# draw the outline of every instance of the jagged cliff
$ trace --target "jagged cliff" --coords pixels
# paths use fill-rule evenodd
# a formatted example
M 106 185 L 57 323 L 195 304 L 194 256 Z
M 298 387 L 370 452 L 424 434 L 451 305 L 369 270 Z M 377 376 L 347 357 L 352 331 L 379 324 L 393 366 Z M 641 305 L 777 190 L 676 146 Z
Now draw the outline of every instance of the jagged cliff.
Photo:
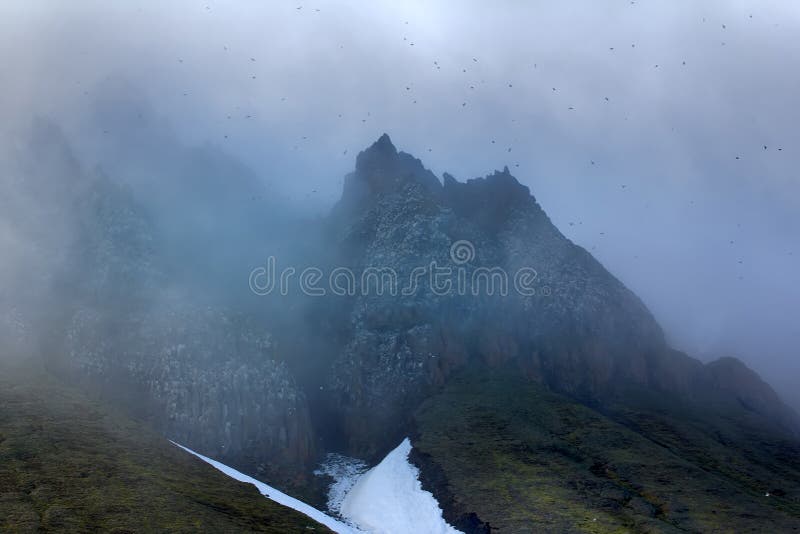
M 385 448 L 402 430 L 415 406 L 445 383 L 454 371 L 470 366 L 513 367 L 523 376 L 592 405 L 601 404 L 632 387 L 653 389 L 700 402 L 731 400 L 757 379 L 741 372 L 735 388 L 721 385 L 728 382 L 718 365 L 707 366 L 667 347 L 661 329 L 641 301 L 585 250 L 571 242 L 558 231 L 530 193 L 507 169 L 463 183 L 446 174 L 442 183 L 415 158 L 396 149 L 385 134 L 374 145 L 358 155 L 355 171 L 347 177 L 342 197 L 329 218 L 330 239 L 338 245 L 334 262 L 360 274 L 370 268 L 392 268 L 400 286 L 408 283 L 415 268 L 431 266 L 451 268 L 451 288 L 441 292 L 423 275 L 416 291 L 379 294 L 374 287 L 359 287 L 352 298 L 331 309 L 350 318 L 343 326 L 348 333 L 331 363 L 324 401 L 339 423 L 331 428 L 342 430 L 334 439 L 356 453 L 370 455 Z M 773 393 L 761 395 L 749 407 L 786 428 L 796 428 L 794 416 Z M 491 276 L 506 274 L 505 296 L 501 278 L 495 278 L 494 295 L 489 295 Z M 519 288 L 514 276 L 522 272 L 528 276 L 526 288 Z M 464 271 L 465 288 L 459 288 L 458 270 Z
M 312 402 L 312 412 L 325 414 L 316 427 L 328 446 L 375 459 L 406 433 L 412 435 L 414 461 L 420 468 L 424 487 L 435 493 L 449 522 L 467 533 L 550 531 L 613 532 L 617 531 L 668 532 L 738 529 L 784 531 L 800 518 L 800 476 L 797 417 L 757 375 L 733 357 L 705 364 L 669 347 L 658 324 L 640 300 L 586 251 L 568 240 L 554 226 L 531 194 L 506 169 L 462 184 L 447 174 L 441 184 L 417 159 L 396 150 L 386 135 L 358 156 L 355 172 L 347 176 L 343 196 L 328 220 L 328 238 L 337 245 L 330 266 L 344 265 L 357 274 L 373 268 L 392 268 L 402 286 L 392 294 L 385 283 L 383 294 L 356 276 L 357 289 L 347 298 L 337 296 L 313 301 L 324 318 L 315 324 L 334 342 L 319 366 L 329 378 Z M 416 268 L 432 265 L 452 268 L 451 286 L 444 289 L 423 276 L 415 291 L 402 291 Z M 476 275 L 500 272 L 509 276 L 507 294 L 489 294 L 488 286 L 474 287 Z M 519 287 L 513 275 L 526 272 L 527 283 Z M 467 290 L 458 288 L 460 271 Z

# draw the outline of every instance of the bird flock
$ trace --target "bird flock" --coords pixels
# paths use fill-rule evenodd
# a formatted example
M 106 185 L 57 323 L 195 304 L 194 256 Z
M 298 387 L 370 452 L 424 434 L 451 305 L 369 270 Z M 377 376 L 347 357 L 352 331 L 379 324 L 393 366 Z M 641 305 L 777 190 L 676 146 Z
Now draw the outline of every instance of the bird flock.
M 432 73 L 419 73 L 427 84 L 436 79 L 430 75 L 447 75 L 449 80 L 460 79 L 453 74 L 468 75 L 463 78 L 463 93 L 455 93 L 453 97 L 455 107 L 465 113 L 486 100 L 486 96 L 469 98 L 488 87 L 494 90 L 500 86 L 509 92 L 506 96 L 501 92 L 492 94 L 491 98 L 498 100 L 519 98 L 520 91 L 531 91 L 528 83 L 518 83 L 513 79 L 504 79 L 500 85 L 487 79 L 487 73 L 493 70 L 482 68 L 484 61 L 479 54 L 470 55 L 461 64 L 451 56 L 437 58 L 435 49 L 427 50 L 414 38 L 414 25 L 411 20 L 403 20 L 397 35 L 401 43 L 413 50 L 414 57 L 429 55 L 429 63 Z M 571 115 L 579 115 L 582 111 L 578 104 L 567 101 L 574 92 L 552 84 L 546 84 L 547 68 L 542 68 L 548 64 L 547 57 L 538 57 L 525 67 L 536 73 L 541 83 L 550 89 L 551 98 L 546 100 L 549 107 L 562 105 L 564 110 Z M 224 54 L 231 56 L 231 61 L 236 61 L 235 56 L 244 56 L 249 82 L 258 82 L 262 76 L 273 78 L 281 73 L 269 72 L 269 62 L 262 63 L 257 55 L 247 51 L 237 52 L 232 44 L 223 44 L 222 49 Z M 257 114 L 238 105 L 225 115 L 226 124 L 220 136 L 224 142 L 229 142 L 238 121 L 252 121 L 258 119 Z M 630 42 L 624 45 L 617 43 L 609 43 L 605 50 L 609 57 L 602 62 L 623 61 L 626 47 L 629 51 L 648 49 L 637 42 Z M 398 90 L 411 106 L 417 106 L 425 97 L 424 88 L 421 92 L 417 88 L 424 85 L 408 79 Z M 597 104 L 618 111 L 624 109 L 625 99 L 605 91 L 597 96 Z M 326 12 L 322 8 L 296 4 L 294 10 L 298 16 L 325 16 Z M 708 31 L 720 33 L 720 47 L 728 44 L 729 22 L 721 22 L 716 28 L 710 27 Z M 664 77 L 677 75 L 672 65 L 660 61 L 651 63 L 653 69 L 663 73 Z M 784 153 L 784 146 L 772 146 L 768 143 L 756 143 L 760 153 Z M 291 147 L 295 150 L 300 150 L 313 138 L 310 133 L 299 137 Z M 594 155 L 586 159 L 587 169 L 595 170 L 602 166 L 602 158 Z M 689 58 L 681 58 L 673 65 L 686 72 L 690 72 L 692 63 Z M 371 110 L 366 110 L 355 120 L 366 126 L 372 119 Z M 503 147 L 505 154 L 525 155 L 525 149 L 517 151 L 512 143 Z M 187 57 L 176 57 L 177 71 L 189 67 Z M 743 162 L 751 155 L 738 152 L 730 155 L 734 162 Z M 353 120 L 340 111 L 333 110 L 338 121 L 346 122 Z M 499 137 L 489 135 L 488 146 L 497 146 Z M 620 192 L 626 193 L 630 191 L 629 183 L 621 183 L 619 187 Z M 352 147 L 341 147 L 341 156 L 346 158 Z M 289 103 L 289 96 L 285 95 L 278 100 L 279 105 Z M 188 89 L 181 92 L 183 98 L 189 98 L 193 93 Z M 520 161 L 512 161 L 511 165 L 518 169 L 521 165 Z M 203 7 L 208 13 L 214 13 L 210 4 Z M 693 198 L 687 202 L 690 207 L 696 206 Z M 753 21 L 753 14 L 747 14 L 747 21 Z M 727 240 L 730 246 L 735 246 L 735 240 Z M 340 51 L 346 48 L 341 42 L 338 47 Z M 702 24 L 708 24 L 707 18 L 703 17 Z M 432 152 L 434 147 L 427 147 L 427 152 Z M 630 1 L 631 7 L 638 4 L 634 1 Z M 623 120 L 628 120 L 623 110 Z M 576 226 L 573 221 L 568 226 Z M 738 265 L 744 264 L 740 258 Z

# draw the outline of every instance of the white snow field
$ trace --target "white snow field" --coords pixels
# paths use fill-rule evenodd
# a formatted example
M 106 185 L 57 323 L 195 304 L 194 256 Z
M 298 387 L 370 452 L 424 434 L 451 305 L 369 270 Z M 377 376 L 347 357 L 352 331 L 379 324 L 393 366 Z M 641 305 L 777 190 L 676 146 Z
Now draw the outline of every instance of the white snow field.
M 206 462 L 231 477 L 242 482 L 254 484 L 265 497 L 302 513 L 340 534 L 462 534 L 443 520 L 441 508 L 431 493 L 422 489 L 417 468 L 407 460 L 412 447 L 407 438 L 375 467 L 363 473 L 362 464 L 356 460 L 353 467 L 337 467 L 339 476 L 326 470 L 321 472 L 333 475 L 336 480 L 332 488 L 330 507 L 341 515 L 349 524 L 340 521 L 247 475 L 174 442 L 173 444 Z
M 360 531 L 327 515 L 305 503 L 285 494 L 274 488 L 223 464 L 202 455 L 177 443 L 171 441 L 172 444 L 195 456 L 231 477 L 239 481 L 254 484 L 261 494 L 274 501 L 304 514 L 340 534 L 358 534 Z
M 432 494 L 422 489 L 418 476 L 418 469 L 407 460 L 412 447 L 408 437 L 376 466 L 361 476 L 355 483 L 342 502 L 340 508 L 342 516 L 365 531 L 375 534 L 454 534 L 459 533 L 442 518 L 442 511 Z

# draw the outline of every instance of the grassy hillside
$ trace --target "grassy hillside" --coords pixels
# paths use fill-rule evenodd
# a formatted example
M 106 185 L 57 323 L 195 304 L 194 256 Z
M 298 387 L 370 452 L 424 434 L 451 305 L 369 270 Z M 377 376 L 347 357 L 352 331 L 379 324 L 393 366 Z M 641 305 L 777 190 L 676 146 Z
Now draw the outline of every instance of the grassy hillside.
M 496 532 L 800 532 L 800 444 L 780 437 L 734 413 L 697 413 L 676 403 L 640 392 L 636 411 L 610 409 L 604 414 L 508 374 L 486 371 L 463 374 L 455 378 L 442 393 L 426 402 L 416 414 L 415 461 L 423 467 L 424 482 L 440 499 L 448 519 L 469 532 L 486 532 L 486 523 Z
M 252 532 L 292 533 L 330 530 L 300 514 L 263 498 L 253 486 L 239 483 L 177 448 L 139 424 L 103 408 L 80 393 L 69 389 L 42 373 L 0 367 L 0 532 L 66 531 L 77 532 Z

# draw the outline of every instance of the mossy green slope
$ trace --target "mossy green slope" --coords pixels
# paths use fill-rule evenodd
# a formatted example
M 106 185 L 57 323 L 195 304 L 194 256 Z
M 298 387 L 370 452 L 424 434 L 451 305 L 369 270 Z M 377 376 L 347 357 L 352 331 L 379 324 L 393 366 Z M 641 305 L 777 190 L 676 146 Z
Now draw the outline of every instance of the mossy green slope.
M 101 407 L 80 393 L 65 387 L 43 373 L 0 368 L 0 532 L 268 532 L 277 533 L 308 532 L 330 532 L 327 528 L 292 510 L 265 499 L 253 486 L 237 482 L 181 450 L 141 425 Z
M 487 523 L 494 532 L 800 532 L 800 445 L 733 413 L 695 411 L 676 402 L 638 391 L 637 410 L 609 408 L 602 413 L 507 372 L 483 370 L 458 374 L 440 394 L 426 401 L 416 413 L 415 461 L 422 466 L 424 484 L 434 491 L 445 509 L 447 519 L 469 532 L 485 532 Z M 482 525 L 469 521 L 469 514 L 476 514 Z

